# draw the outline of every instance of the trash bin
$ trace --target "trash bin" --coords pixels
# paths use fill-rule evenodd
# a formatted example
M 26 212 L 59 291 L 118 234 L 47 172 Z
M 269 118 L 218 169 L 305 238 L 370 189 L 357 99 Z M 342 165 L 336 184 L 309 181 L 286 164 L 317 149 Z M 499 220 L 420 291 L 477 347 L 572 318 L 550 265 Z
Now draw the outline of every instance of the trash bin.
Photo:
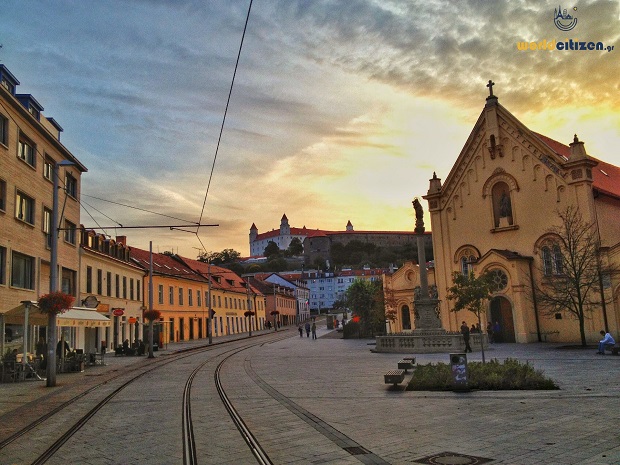
M 465 353 L 455 353 L 450 355 L 451 370 L 453 379 L 452 383 L 453 385 L 453 390 L 458 391 L 463 391 L 468 390 L 468 378 L 467 361 L 467 357 Z

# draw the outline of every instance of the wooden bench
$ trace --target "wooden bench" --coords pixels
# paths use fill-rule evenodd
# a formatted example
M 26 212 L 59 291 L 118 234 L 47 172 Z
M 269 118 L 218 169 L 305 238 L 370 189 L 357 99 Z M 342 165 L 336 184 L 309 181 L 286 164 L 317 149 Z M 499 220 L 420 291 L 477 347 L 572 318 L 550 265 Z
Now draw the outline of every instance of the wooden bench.
M 405 370 L 403 369 L 399 369 L 395 370 L 392 370 L 387 372 L 384 376 L 385 384 L 392 384 L 396 387 L 399 383 L 403 382 L 405 375 Z
M 398 368 L 404 370 L 406 374 L 407 372 L 407 370 L 413 368 L 413 364 L 411 360 L 412 359 L 403 359 L 398 362 Z

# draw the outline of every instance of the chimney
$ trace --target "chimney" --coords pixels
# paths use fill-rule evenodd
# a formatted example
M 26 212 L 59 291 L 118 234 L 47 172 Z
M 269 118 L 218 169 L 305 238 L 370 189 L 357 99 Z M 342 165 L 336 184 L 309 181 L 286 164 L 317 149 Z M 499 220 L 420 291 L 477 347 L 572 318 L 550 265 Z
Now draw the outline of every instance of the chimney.
M 126 236 L 116 236 L 116 242 L 122 244 L 126 246 Z

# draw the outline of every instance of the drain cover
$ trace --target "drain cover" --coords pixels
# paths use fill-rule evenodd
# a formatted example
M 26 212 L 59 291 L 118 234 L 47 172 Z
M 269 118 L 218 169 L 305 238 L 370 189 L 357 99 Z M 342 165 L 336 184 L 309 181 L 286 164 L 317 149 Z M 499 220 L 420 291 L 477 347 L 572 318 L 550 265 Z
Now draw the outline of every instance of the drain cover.
M 472 456 L 450 452 L 444 452 L 435 454 L 418 459 L 415 460 L 416 463 L 431 465 L 477 465 L 486 463 L 492 461 L 493 459 Z

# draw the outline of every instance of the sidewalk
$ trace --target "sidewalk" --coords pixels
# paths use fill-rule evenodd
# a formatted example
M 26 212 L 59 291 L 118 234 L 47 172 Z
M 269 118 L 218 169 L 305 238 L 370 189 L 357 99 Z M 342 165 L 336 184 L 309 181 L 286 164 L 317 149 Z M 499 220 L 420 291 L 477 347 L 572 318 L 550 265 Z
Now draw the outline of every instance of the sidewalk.
M 30 380 L 8 383 L 0 383 L 0 418 L 6 414 L 19 409 L 34 401 L 47 399 L 64 391 L 79 389 L 80 385 L 85 390 L 103 376 L 133 365 L 144 363 L 148 356 L 148 349 L 146 356 L 115 356 L 113 351 L 105 353 L 104 366 L 87 366 L 83 372 L 57 373 L 56 387 L 46 387 L 46 380 Z M 208 345 L 208 339 L 197 339 L 193 340 L 166 344 L 166 346 L 154 352 L 156 358 L 192 347 Z M 213 337 L 212 341 L 214 345 L 230 340 L 248 338 L 248 332 L 239 334 Z M 271 332 L 267 330 L 252 331 L 253 336 Z

